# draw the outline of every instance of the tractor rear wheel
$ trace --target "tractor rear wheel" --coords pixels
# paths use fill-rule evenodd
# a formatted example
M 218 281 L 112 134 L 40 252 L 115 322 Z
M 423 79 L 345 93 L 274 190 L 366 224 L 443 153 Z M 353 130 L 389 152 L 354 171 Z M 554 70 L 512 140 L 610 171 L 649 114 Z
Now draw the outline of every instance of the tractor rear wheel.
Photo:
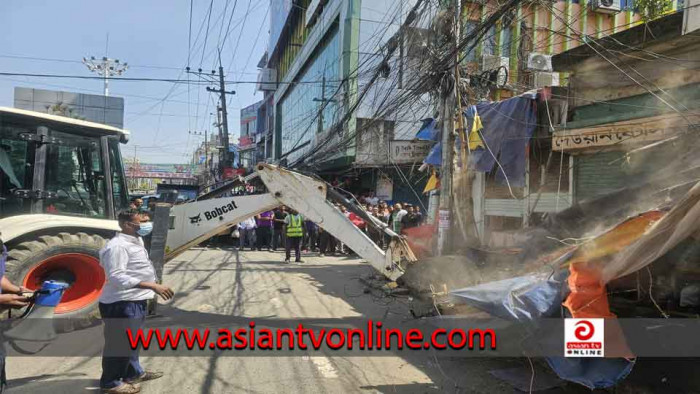
M 99 263 L 99 251 L 105 244 L 105 240 L 100 235 L 81 233 L 72 234 L 68 233 L 41 236 L 36 240 L 23 242 L 9 249 L 5 275 L 16 285 L 22 285 L 32 290 L 40 288 L 44 281 L 51 280 L 63 282 L 69 285 L 55 311 L 56 331 L 67 332 L 93 325 L 99 319 L 98 300 L 105 282 L 104 272 Z

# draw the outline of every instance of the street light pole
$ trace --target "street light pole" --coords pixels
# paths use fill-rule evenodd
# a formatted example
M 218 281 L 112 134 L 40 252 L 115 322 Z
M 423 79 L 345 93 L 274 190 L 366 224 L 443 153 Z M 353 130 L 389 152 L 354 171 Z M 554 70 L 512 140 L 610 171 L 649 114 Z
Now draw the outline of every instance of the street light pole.
M 104 96 L 109 96 L 109 80 L 110 76 L 121 76 L 128 68 L 128 63 L 120 63 L 119 59 L 112 59 L 107 57 L 103 57 L 99 60 L 92 56 L 88 59 L 83 57 L 82 63 L 85 64 L 89 71 L 93 72 L 104 78 Z

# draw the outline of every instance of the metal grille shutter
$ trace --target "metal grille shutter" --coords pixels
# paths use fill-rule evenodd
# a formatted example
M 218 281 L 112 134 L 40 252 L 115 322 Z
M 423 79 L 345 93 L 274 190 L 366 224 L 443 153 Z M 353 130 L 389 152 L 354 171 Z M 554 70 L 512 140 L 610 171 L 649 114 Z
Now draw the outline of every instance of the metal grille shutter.
M 614 151 L 610 152 L 604 152 L 588 155 L 580 155 L 575 158 L 574 171 L 576 201 L 585 200 L 606 194 L 637 182 L 643 178 L 652 175 L 656 167 L 653 160 L 646 160 L 637 156 L 632 163 L 624 158 L 624 152 Z

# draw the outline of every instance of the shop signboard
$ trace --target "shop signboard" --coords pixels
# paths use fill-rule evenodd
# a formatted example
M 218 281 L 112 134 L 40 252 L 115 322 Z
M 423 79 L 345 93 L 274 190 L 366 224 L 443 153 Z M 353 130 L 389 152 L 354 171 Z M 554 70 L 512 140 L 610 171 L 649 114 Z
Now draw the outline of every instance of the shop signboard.
M 390 141 L 389 158 L 391 163 L 398 164 L 410 164 L 422 161 L 429 153 L 434 143 L 435 142 L 429 141 L 393 140 Z

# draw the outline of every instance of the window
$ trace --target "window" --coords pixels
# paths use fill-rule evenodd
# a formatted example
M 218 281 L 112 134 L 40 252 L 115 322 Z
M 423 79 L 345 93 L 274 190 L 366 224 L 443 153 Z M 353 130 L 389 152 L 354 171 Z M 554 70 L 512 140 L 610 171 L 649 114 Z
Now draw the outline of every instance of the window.
M 511 55 L 510 50 L 511 52 L 512 38 L 512 30 L 510 26 L 504 23 L 502 29 L 502 34 L 503 40 L 500 48 L 502 57 L 510 57 Z
M 49 144 L 47 151 L 45 190 L 58 194 L 55 199 L 47 200 L 44 205 L 45 212 L 49 213 L 77 215 L 91 217 L 106 217 L 105 176 L 103 169 L 99 139 L 81 137 L 52 130 L 51 136 L 58 139 L 58 143 Z
M 115 209 L 115 214 L 120 211 L 128 208 L 129 201 L 128 191 L 125 185 L 125 181 L 123 164 L 119 149 L 119 142 L 115 139 L 111 139 L 109 142 L 109 148 L 111 172 L 113 200 Z
M 3 217 L 30 212 L 31 199 L 24 199 L 15 196 L 14 191 L 20 189 L 32 189 L 34 154 L 34 144 L 28 142 L 20 139 L 19 134 L 29 132 L 23 129 L 7 127 L 0 128 L 0 213 Z
M 294 150 L 313 138 L 317 131 L 324 131 L 328 129 L 336 122 L 340 104 L 339 93 L 340 89 L 340 40 L 336 24 L 317 47 L 316 52 L 311 56 L 303 70 L 299 72 L 294 84 L 287 90 L 283 99 L 279 101 L 277 115 L 279 120 L 277 125 L 281 138 L 281 154 L 296 150 L 287 156 L 290 163 L 307 152 L 310 147 Z
M 494 55 L 496 50 L 497 42 L 498 37 L 495 25 L 491 25 L 485 35 L 484 35 L 482 44 L 483 46 L 482 51 L 482 55 Z
M 471 40 L 466 46 L 464 50 L 467 51 L 469 50 L 464 57 L 464 61 L 469 62 L 477 62 L 476 55 L 476 46 L 470 50 L 470 49 L 474 44 L 474 40 Z M 478 25 L 477 21 L 470 20 L 466 22 L 465 29 L 465 35 L 469 35 L 472 34 Z

